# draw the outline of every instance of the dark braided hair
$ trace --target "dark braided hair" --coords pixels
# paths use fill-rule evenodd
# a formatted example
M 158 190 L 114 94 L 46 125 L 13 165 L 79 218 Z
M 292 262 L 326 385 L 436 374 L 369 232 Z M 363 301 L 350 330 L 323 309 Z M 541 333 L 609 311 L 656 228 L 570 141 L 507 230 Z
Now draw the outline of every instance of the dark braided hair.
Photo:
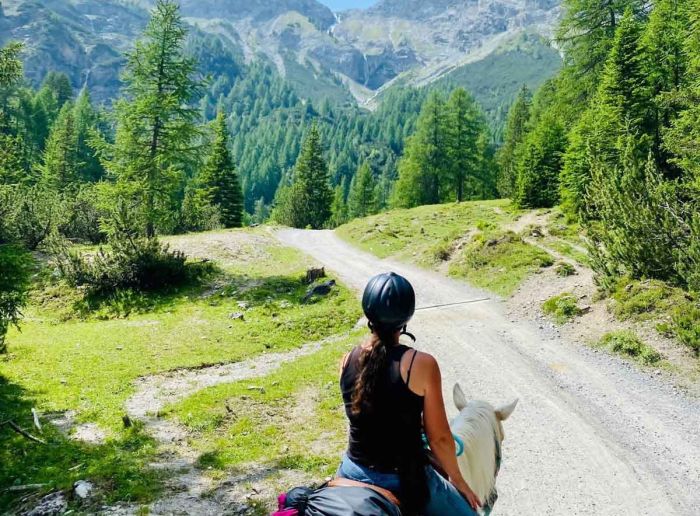
M 353 393 L 351 411 L 355 416 L 364 411 L 372 413 L 373 408 L 372 399 L 382 375 L 388 364 L 388 349 L 395 344 L 395 330 L 382 329 L 369 323 L 369 327 L 373 332 L 370 338 L 369 347 L 362 350 L 359 359 L 359 371 Z

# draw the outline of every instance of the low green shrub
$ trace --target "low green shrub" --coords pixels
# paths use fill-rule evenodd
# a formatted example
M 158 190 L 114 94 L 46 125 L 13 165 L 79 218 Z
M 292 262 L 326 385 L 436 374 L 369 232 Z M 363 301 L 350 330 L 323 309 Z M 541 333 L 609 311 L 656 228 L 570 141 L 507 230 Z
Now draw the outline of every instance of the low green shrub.
M 612 295 L 613 302 L 612 309 L 614 314 L 621 319 L 649 319 L 658 313 L 669 312 L 676 306 L 685 299 L 683 292 L 659 280 L 633 281 L 627 278 L 620 281 Z
M 605 334 L 601 339 L 600 345 L 616 353 L 632 358 L 648 365 L 653 365 L 662 359 L 662 355 L 653 348 L 639 339 L 635 334 L 629 331 L 616 331 Z
M 552 316 L 559 325 L 567 322 L 583 313 L 582 309 L 578 305 L 576 297 L 570 293 L 565 293 L 553 297 L 543 303 L 542 308 L 545 314 Z
M 92 255 L 79 253 L 68 250 L 61 253 L 57 261 L 60 274 L 71 286 L 87 288 L 89 294 L 96 295 L 112 294 L 117 290 L 130 289 L 152 291 L 188 284 L 213 270 L 210 264 L 189 264 L 186 256 L 181 251 L 171 251 L 168 246 L 163 244 L 156 238 L 122 238 L 110 240 L 111 249 L 100 248 L 96 254 Z
M 566 262 L 558 262 L 555 267 L 555 272 L 558 276 L 563 277 L 567 277 L 572 276 L 576 274 L 576 270 L 574 266 Z
M 671 330 L 680 341 L 691 348 L 697 355 L 700 354 L 700 307 L 690 305 L 682 307 L 677 307 L 672 314 L 672 323 Z

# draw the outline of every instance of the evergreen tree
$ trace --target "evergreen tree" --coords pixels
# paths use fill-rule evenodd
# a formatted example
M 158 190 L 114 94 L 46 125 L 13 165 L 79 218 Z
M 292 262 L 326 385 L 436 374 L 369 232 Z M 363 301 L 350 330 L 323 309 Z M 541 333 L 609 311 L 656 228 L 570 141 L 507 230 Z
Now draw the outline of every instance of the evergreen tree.
M 645 17 L 648 3 L 644 0 L 564 0 L 563 5 L 564 15 L 557 32 L 557 41 L 565 54 L 565 66 L 564 74 L 567 78 L 567 87 L 575 91 L 574 97 L 579 102 L 590 98 L 596 91 L 599 78 L 609 54 L 619 23 L 625 12 L 629 10 L 636 17 Z
M 334 195 L 331 210 L 331 227 L 337 227 L 344 224 L 349 221 L 348 210 L 348 206 L 346 202 L 346 178 L 342 178 L 340 185 L 339 183 L 334 190 Z
M 90 95 L 87 88 L 83 88 L 80 93 L 75 103 L 74 111 L 75 131 L 77 150 L 77 160 L 79 164 L 79 173 L 81 181 L 90 182 L 95 182 L 100 180 L 104 175 L 104 169 L 90 143 L 93 138 L 93 132 L 100 132 L 100 117 L 93 107 L 90 99 Z
M 515 201 L 519 207 L 530 208 L 552 207 L 559 202 L 559 175 L 562 165 L 562 159 L 566 143 L 566 135 L 564 129 L 552 114 L 546 114 L 532 131 L 528 134 L 519 158 L 517 172 L 517 187 Z
M 376 182 L 371 169 L 368 163 L 364 162 L 358 170 L 352 181 L 348 198 L 348 215 L 350 219 L 364 217 L 376 213 L 377 209 L 376 188 Z
M 516 180 L 516 167 L 517 163 L 516 150 L 523 142 L 527 133 L 532 103 L 532 94 L 524 85 L 509 112 L 504 133 L 504 142 L 497 155 L 499 170 L 497 185 L 499 196 L 506 198 L 512 198 L 515 192 Z
M 76 186 L 79 180 L 78 139 L 75 131 L 76 127 L 74 113 L 74 107 L 71 102 L 66 102 L 62 108 L 48 138 L 41 168 L 43 183 L 52 189 L 62 191 Z
M 209 158 L 201 174 L 200 185 L 207 193 L 210 203 L 218 207 L 221 213 L 221 223 L 228 228 L 241 227 L 243 223 L 243 196 L 240 183 L 228 147 L 228 130 L 226 124 L 226 119 L 223 111 L 219 111 L 214 124 L 214 139 Z
M 442 201 L 444 194 L 440 187 L 445 185 L 450 172 L 449 161 L 449 153 L 445 101 L 439 92 L 432 92 L 423 106 L 416 124 L 416 131 L 409 139 L 406 145 L 405 154 L 399 165 L 399 177 L 392 196 L 392 207 L 410 207 L 427 204 L 436 204 Z
M 277 199 L 274 217 L 278 222 L 294 227 L 320 229 L 329 221 L 333 199 L 333 192 L 330 185 L 328 169 L 324 159 L 320 135 L 317 125 L 313 123 L 303 146 L 295 168 L 291 186 L 282 186 Z
M 664 136 L 665 147 L 675 155 L 675 161 L 695 183 L 695 190 L 700 192 L 700 0 L 690 0 L 688 9 L 689 13 L 689 24 L 687 36 L 685 40 L 685 54 L 688 58 L 688 85 L 681 91 L 681 113 Z
M 197 108 L 189 104 L 199 89 L 193 78 L 196 63 L 182 53 L 187 32 L 175 1 L 157 0 L 143 37 L 129 54 L 123 78 L 125 98 L 118 101 L 115 106 L 117 125 L 115 144 L 102 150 L 105 168 L 117 179 L 116 196 L 130 196 L 140 208 L 139 218 L 143 225 L 143 233 L 148 237 L 154 237 L 158 228 L 167 229 L 172 226 L 178 192 L 182 182 L 183 169 L 198 162 L 198 149 L 196 143 L 200 133 L 195 123 L 199 115 Z
M 628 10 L 620 21 L 610 53 L 601 77 L 600 89 L 598 93 L 599 101 L 608 109 L 615 111 L 615 116 L 620 120 L 642 129 L 648 128 L 650 104 L 650 96 L 644 69 L 644 64 L 640 47 L 640 40 L 642 32 L 642 26 L 635 17 L 632 11 Z
M 64 104 L 73 98 L 73 89 L 71 85 L 70 80 L 65 73 L 50 71 L 45 77 L 42 86 L 52 94 L 56 102 L 56 108 L 59 112 Z
M 485 120 L 473 98 L 462 88 L 457 88 L 452 93 L 446 106 L 447 114 L 448 154 L 451 181 L 457 201 L 461 202 L 467 198 L 474 199 L 480 195 L 476 190 L 477 184 L 484 180 L 483 176 L 487 171 L 483 166 L 483 150 L 480 145 L 480 137 L 488 131 Z
M 643 69 L 650 95 L 652 151 L 656 159 L 657 165 L 667 177 L 676 177 L 680 174 L 671 162 L 672 158 L 663 145 L 662 137 L 665 129 L 669 127 L 676 118 L 679 110 L 675 100 L 688 83 L 689 54 L 685 52 L 685 45 L 690 36 L 690 4 L 684 0 L 657 0 L 641 39 L 640 46 L 643 62 Z

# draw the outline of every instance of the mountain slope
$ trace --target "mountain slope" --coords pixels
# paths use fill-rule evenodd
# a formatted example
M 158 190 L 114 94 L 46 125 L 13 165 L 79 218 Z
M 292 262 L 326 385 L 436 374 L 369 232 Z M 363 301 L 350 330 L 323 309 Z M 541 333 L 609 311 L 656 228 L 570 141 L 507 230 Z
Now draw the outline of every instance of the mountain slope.
M 399 79 L 404 85 L 418 85 L 433 81 L 464 65 L 486 58 L 525 32 L 549 36 L 559 14 L 559 0 L 384 0 L 371 9 L 347 11 L 337 14 L 315 0 L 182 0 L 182 11 L 188 22 L 222 41 L 223 46 L 244 56 L 247 63 L 265 57 L 292 83 L 300 96 L 319 100 L 326 97 L 340 103 L 353 102 L 352 96 L 364 105 L 377 93 Z M 28 78 L 38 84 L 49 69 L 67 72 L 76 88 L 86 83 L 102 101 L 116 92 L 122 52 L 129 48 L 147 21 L 149 1 L 138 3 L 116 0 L 3 0 L 4 14 L 0 13 L 0 45 L 11 39 L 23 40 L 27 46 L 26 70 Z

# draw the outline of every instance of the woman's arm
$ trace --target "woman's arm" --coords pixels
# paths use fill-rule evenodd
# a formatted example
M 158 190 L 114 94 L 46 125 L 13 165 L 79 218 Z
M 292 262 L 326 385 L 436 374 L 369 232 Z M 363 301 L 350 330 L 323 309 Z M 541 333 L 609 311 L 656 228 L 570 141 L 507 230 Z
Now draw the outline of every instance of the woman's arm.
M 457 461 L 455 444 L 447 418 L 442 392 L 442 386 L 441 373 L 437 362 L 431 355 L 421 354 L 423 359 L 422 370 L 425 384 L 424 413 L 424 427 L 432 451 L 438 461 L 449 477 L 451 483 L 460 491 L 475 510 L 481 506 L 481 502 L 468 485 L 461 474 Z

